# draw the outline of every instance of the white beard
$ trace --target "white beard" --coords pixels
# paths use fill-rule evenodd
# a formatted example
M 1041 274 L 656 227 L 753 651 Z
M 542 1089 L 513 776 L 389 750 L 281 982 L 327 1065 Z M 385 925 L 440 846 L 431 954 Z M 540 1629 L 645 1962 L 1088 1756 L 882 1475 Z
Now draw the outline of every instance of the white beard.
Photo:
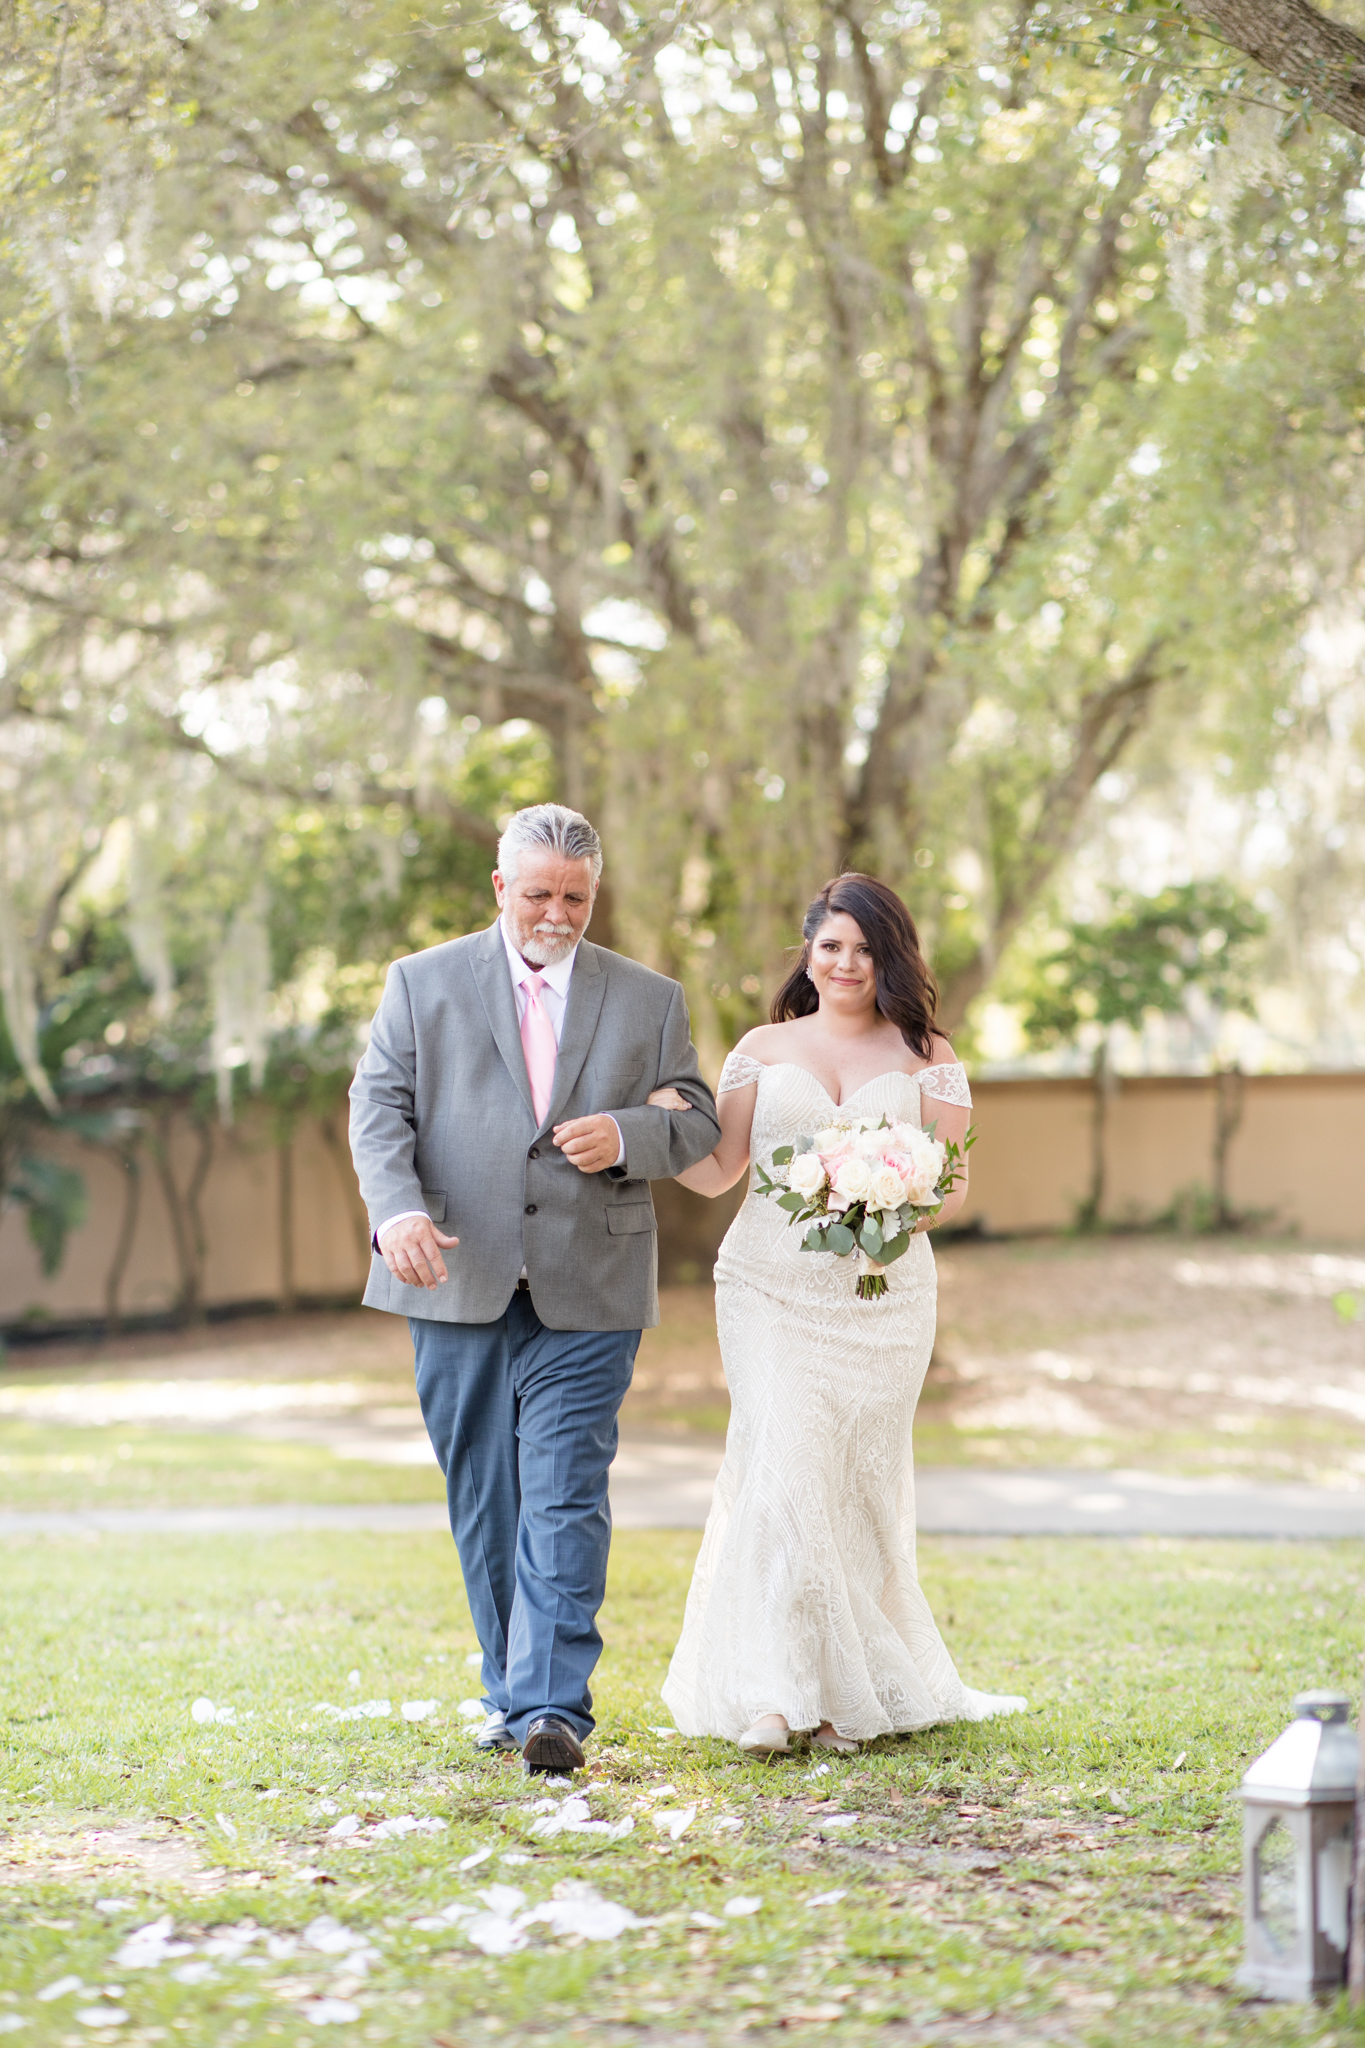
M 556 964 L 567 956 L 577 942 L 573 933 L 541 932 L 534 929 L 524 937 L 518 936 L 518 948 L 523 958 L 533 965 L 544 966 Z

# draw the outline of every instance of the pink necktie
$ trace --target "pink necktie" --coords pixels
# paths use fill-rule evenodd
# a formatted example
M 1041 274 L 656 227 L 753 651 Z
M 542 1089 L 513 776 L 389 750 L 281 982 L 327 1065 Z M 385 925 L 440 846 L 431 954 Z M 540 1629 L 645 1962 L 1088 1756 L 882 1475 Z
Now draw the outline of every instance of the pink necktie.
M 532 975 L 524 982 L 528 997 L 520 1031 L 527 1072 L 531 1088 L 534 1111 L 538 1125 L 543 1123 L 551 1104 L 557 1056 L 557 1041 L 542 996 L 546 983 L 541 975 Z

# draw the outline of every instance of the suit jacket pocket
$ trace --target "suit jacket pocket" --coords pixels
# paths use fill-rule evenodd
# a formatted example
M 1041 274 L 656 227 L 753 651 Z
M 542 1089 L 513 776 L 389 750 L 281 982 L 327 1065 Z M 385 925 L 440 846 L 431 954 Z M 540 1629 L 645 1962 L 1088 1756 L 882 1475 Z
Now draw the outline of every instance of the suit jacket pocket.
M 655 1230 L 656 1225 L 652 1202 L 645 1201 L 609 1206 L 606 1211 L 608 1233 L 615 1235 L 647 1232 Z
M 445 1221 L 447 1197 L 445 1190 L 434 1190 L 422 1189 L 422 1203 L 432 1221 L 439 1223 Z

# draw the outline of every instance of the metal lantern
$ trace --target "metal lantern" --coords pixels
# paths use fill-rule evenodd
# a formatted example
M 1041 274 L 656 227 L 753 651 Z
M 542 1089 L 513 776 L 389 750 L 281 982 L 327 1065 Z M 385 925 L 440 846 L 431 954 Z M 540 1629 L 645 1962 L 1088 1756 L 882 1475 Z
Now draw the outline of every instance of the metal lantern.
M 1244 1806 L 1243 1865 L 1246 1959 L 1239 1973 L 1240 1982 L 1263 1997 L 1304 2001 L 1340 1990 L 1346 1974 L 1354 1820 L 1359 1744 L 1348 1722 L 1349 1697 L 1336 1691 L 1312 1691 L 1294 1699 L 1295 1721 L 1246 1772 L 1240 1790 Z

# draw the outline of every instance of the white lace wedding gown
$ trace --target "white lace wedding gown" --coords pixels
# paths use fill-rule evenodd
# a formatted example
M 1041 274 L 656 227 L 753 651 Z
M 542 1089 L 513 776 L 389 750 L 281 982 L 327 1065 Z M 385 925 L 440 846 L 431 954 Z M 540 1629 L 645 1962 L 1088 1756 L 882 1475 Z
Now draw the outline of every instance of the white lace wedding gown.
M 935 1338 L 936 1276 L 930 1241 L 921 1233 L 888 1272 L 889 1292 L 874 1302 L 856 1299 L 857 1258 L 807 1252 L 776 1201 L 756 1193 L 751 1191 L 723 1242 L 716 1265 L 718 1334 L 733 1405 L 725 1454 L 663 1696 L 681 1732 L 738 1739 L 763 1715 L 780 1713 L 796 1731 L 831 1722 L 841 1735 L 864 1738 L 1016 1710 L 1025 1702 L 979 1693 L 962 1684 L 916 1578 L 912 1421 Z M 717 1092 L 757 1082 L 750 1159 L 768 1164 L 774 1148 L 828 1124 L 837 1107 L 811 1073 L 789 1062 L 767 1065 L 731 1053 Z M 953 1063 L 875 1078 L 838 1106 L 838 1112 L 919 1124 L 921 1095 L 971 1105 L 964 1070 Z

